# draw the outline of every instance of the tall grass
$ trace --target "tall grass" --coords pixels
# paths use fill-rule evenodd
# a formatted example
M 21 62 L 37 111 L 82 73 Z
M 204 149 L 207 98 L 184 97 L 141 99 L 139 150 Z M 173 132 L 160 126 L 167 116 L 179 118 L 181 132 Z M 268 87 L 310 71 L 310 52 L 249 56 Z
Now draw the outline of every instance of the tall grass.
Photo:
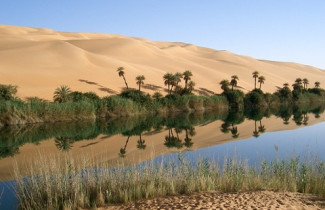
M 157 163 L 151 161 L 135 166 L 127 166 L 121 165 L 111 169 L 108 164 L 103 164 L 85 157 L 77 161 L 68 156 L 41 157 L 30 165 L 29 171 L 32 175 L 24 178 L 18 167 L 15 171 L 15 179 L 17 179 L 17 186 L 16 191 L 21 209 L 71 209 L 97 207 L 115 203 L 123 203 L 131 201 L 169 195 L 184 194 L 203 191 L 235 192 L 240 191 L 262 190 L 285 191 L 308 193 L 325 196 L 325 163 L 321 161 L 303 161 L 298 158 L 287 160 L 264 161 L 258 166 L 249 166 L 246 162 L 233 159 L 226 159 L 222 164 L 214 163 L 206 159 L 194 163 L 186 160 L 181 154 L 178 160 L 164 161 Z

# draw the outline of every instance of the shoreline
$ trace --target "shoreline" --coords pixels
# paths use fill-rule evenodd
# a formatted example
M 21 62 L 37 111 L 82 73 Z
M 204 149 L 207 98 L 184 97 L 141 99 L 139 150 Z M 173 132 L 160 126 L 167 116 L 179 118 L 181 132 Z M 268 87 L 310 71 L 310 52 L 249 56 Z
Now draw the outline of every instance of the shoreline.
M 233 193 L 222 193 L 213 191 L 211 192 L 204 192 L 194 193 L 187 195 L 179 195 L 162 197 L 153 199 L 143 200 L 127 203 L 128 204 L 115 205 L 99 208 L 99 210 L 128 209 L 309 209 L 325 209 L 325 199 L 314 195 L 290 192 L 257 191 L 253 191 Z

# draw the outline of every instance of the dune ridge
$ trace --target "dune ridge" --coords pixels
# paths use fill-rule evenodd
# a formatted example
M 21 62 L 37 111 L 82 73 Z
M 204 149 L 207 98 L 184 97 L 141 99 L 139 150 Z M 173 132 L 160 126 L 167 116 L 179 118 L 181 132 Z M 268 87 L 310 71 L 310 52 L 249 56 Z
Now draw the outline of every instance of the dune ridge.
M 104 96 L 119 93 L 124 87 L 124 81 L 118 77 L 116 70 L 119 66 L 125 67 L 125 76 L 130 86 L 136 88 L 135 76 L 142 74 L 146 77 L 144 91 L 150 93 L 157 91 L 165 92 L 162 76 L 167 72 L 182 72 L 186 70 L 192 71 L 196 85 L 196 94 L 204 94 L 221 93 L 219 82 L 224 79 L 228 79 L 235 74 L 239 77 L 239 85 L 244 92 L 252 89 L 254 85 L 251 73 L 256 70 L 266 77 L 265 83 L 262 87 L 263 91 L 273 92 L 285 82 L 292 83 L 297 77 L 308 78 L 310 88 L 316 80 L 325 85 L 325 72 L 321 69 L 296 63 L 261 60 L 246 56 L 239 55 L 223 50 L 216 50 L 179 42 L 156 42 L 141 38 L 135 38 L 118 35 L 109 34 L 58 32 L 50 29 L 0 25 L 0 83 L 19 85 L 18 97 L 22 98 L 35 96 L 52 101 L 54 89 L 62 84 L 70 86 L 72 90 L 87 92 L 91 91 L 95 92 L 100 96 Z

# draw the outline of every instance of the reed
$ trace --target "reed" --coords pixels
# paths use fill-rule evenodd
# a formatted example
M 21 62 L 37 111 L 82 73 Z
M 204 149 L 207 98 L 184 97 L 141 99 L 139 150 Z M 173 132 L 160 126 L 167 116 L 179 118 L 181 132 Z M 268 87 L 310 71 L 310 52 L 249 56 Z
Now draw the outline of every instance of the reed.
M 15 172 L 15 178 L 17 182 L 16 193 L 22 209 L 70 209 L 99 207 L 115 203 L 123 203 L 137 200 L 170 195 L 187 194 L 194 192 L 207 191 L 231 192 L 261 190 L 286 191 L 308 193 L 325 196 L 325 163 L 316 159 L 311 161 L 300 160 L 298 157 L 287 160 L 263 161 L 257 166 L 249 166 L 247 162 L 234 159 L 226 159 L 220 164 L 205 159 L 195 162 L 188 161 L 180 154 L 178 159 L 166 160 L 159 162 L 150 161 L 134 166 L 126 166 L 122 163 L 118 166 L 113 168 L 106 164 L 88 157 L 83 157 L 78 161 L 67 155 L 59 155 L 55 157 L 40 157 L 37 161 L 33 161 L 28 170 L 31 175 L 23 178 L 22 172 L 17 165 Z

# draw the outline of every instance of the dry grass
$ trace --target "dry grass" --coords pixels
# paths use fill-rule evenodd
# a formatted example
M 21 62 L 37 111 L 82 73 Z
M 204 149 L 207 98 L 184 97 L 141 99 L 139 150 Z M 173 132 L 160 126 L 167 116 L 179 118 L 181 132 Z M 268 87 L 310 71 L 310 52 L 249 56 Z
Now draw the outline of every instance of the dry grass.
M 325 163 L 317 160 L 309 161 L 303 161 L 296 158 L 285 161 L 278 160 L 270 162 L 263 161 L 258 167 L 249 166 L 246 162 L 232 159 L 227 159 L 221 164 L 211 162 L 206 159 L 193 163 L 185 160 L 180 153 L 178 159 L 168 161 L 164 160 L 158 163 L 151 161 L 135 166 L 125 166 L 121 164 L 117 167 L 112 168 L 100 161 L 95 161 L 88 157 L 83 157 L 79 162 L 66 155 L 59 155 L 55 157 L 41 157 L 30 165 L 29 170 L 31 176 L 23 177 L 20 170 L 16 169 L 15 176 L 17 183 L 16 193 L 19 200 L 21 209 L 68 209 L 87 208 L 103 206 L 114 203 L 123 203 L 131 201 L 169 195 L 186 194 L 194 192 L 208 191 L 231 192 L 262 190 L 285 191 L 309 193 L 325 196 Z

